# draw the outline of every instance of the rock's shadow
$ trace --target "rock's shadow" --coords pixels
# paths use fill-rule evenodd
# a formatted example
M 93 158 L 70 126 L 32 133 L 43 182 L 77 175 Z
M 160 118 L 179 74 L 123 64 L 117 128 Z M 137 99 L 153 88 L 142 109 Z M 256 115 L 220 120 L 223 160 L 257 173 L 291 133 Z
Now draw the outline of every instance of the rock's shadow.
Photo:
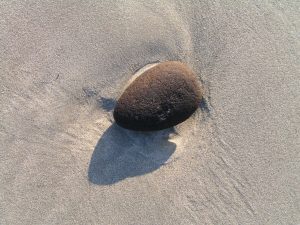
M 174 132 L 174 129 L 168 129 L 156 132 L 137 132 L 124 129 L 113 123 L 104 133 L 98 142 L 93 152 L 88 171 L 88 175 L 89 181 L 95 184 L 106 185 L 112 184 L 122 180 L 128 177 L 132 177 L 141 175 L 152 172 L 162 166 L 170 157 L 174 152 L 176 148 L 176 144 L 168 141 L 169 135 L 170 133 Z

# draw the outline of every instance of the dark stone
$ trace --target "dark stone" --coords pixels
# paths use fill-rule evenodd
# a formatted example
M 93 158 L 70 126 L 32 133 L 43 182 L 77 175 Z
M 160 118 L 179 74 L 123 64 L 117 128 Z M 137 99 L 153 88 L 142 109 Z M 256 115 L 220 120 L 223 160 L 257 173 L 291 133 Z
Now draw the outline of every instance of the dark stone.
M 191 116 L 197 109 L 202 98 L 202 92 L 197 78 L 191 69 L 181 62 L 169 61 L 154 66 L 146 71 L 134 80 L 126 89 L 117 102 L 114 112 L 114 118 L 117 124 L 127 129 L 142 131 L 151 131 L 165 129 L 176 125 L 182 122 Z

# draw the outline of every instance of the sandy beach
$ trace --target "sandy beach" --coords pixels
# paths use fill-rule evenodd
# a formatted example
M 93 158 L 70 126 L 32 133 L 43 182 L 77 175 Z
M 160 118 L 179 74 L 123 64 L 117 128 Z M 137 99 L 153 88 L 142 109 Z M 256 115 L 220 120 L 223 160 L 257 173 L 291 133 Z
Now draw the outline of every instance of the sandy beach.
M 0 224 L 74 224 L 139 225 L 262 224 L 300 224 L 300 103 L 300 42 L 300 1 L 112 1 L 7 1 L 0 2 Z M 171 60 L 182 61 L 191 67 L 202 83 L 204 90 L 204 101 L 194 115 L 184 122 L 172 128 L 156 132 L 137 132 L 124 129 L 115 124 L 112 114 L 116 101 L 137 71 L 148 65 Z

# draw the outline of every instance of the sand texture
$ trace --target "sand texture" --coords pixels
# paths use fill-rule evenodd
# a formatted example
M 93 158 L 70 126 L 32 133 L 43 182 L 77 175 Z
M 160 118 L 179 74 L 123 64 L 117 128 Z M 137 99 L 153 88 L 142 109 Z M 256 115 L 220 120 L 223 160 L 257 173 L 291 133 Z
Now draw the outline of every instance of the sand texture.
M 300 224 L 300 134 L 300 51 L 299 40 L 300 19 L 299 0 L 282 1 L 126 1 L 41 1 L 37 0 L 19 1 L 0 1 L 0 220 L 0 224 L 92 224 L 115 225 L 150 225 L 251 224 L 255 225 Z M 146 65 L 169 60 L 177 60 L 187 63 L 198 76 L 204 87 L 204 99 L 196 113 L 185 122 L 171 129 L 150 133 L 135 132 L 122 129 L 114 123 L 112 113 L 116 101 L 135 72 Z

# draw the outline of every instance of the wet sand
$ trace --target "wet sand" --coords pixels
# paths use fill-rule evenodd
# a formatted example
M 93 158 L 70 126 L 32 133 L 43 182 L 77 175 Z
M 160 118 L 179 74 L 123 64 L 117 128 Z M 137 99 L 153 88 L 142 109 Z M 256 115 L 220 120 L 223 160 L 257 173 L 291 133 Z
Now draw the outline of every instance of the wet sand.
M 0 128 L 0 224 L 213 224 L 300 224 L 299 191 L 300 182 L 299 153 L 300 103 L 299 54 L 299 5 L 298 1 L 278 2 L 229 2 L 157 1 L 150 3 L 146 1 L 108 2 L 102 3 L 94 1 L 2 1 L 0 5 Z M 151 133 L 135 132 L 122 129 L 113 122 L 112 111 L 116 100 L 136 71 L 148 64 L 177 59 L 186 63 L 197 73 L 205 88 L 205 101 L 201 103 L 197 112 L 188 120 L 172 129 Z

